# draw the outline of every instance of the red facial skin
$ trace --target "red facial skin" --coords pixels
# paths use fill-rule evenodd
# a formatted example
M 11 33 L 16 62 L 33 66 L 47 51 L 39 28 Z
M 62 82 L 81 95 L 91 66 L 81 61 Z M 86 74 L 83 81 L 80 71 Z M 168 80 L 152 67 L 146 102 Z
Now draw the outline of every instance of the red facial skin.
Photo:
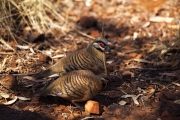
M 106 48 L 106 45 L 104 43 L 100 42 L 97 43 L 103 48 Z

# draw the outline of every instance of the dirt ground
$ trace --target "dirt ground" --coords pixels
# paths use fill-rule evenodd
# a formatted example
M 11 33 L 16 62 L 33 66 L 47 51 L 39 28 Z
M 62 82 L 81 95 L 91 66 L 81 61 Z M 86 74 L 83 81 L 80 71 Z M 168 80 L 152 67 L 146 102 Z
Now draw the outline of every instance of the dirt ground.
M 58 29 L 53 29 L 45 33 L 38 34 L 35 31 L 29 40 L 30 33 L 24 30 L 19 36 L 28 42 L 28 44 L 17 42 L 22 46 L 28 46 L 28 48 L 17 47 L 17 43 L 13 41 L 7 41 L 8 44 L 16 50 L 16 54 L 12 50 L 7 50 L 3 44 L 0 44 L 0 95 L 2 96 L 0 99 L 0 120 L 81 120 L 165 120 L 180 120 L 180 57 L 178 31 L 180 10 L 178 4 L 174 4 L 170 1 L 162 0 L 138 0 L 134 1 L 118 0 L 113 0 L 109 2 L 104 0 L 99 1 L 95 0 L 90 2 L 82 0 L 76 0 L 72 1 L 68 0 L 67 8 L 62 6 L 58 1 L 55 2 L 57 9 L 63 9 L 68 18 L 68 24 L 72 23 L 76 25 L 78 30 L 72 28 L 68 33 L 63 34 L 58 32 Z M 106 37 L 112 52 L 106 54 L 107 62 L 107 68 L 111 76 L 108 86 L 103 89 L 93 100 L 97 101 L 103 106 L 103 112 L 97 115 L 83 111 L 82 116 L 77 108 L 76 109 L 72 103 L 64 99 L 50 96 L 46 97 L 39 97 L 38 92 L 47 82 L 54 78 L 46 78 L 41 82 L 37 82 L 30 80 L 23 79 L 24 76 L 36 73 L 50 66 L 67 54 L 73 53 L 75 51 L 87 47 L 93 40 L 84 34 L 96 37 L 100 36 L 103 23 Z M 86 102 L 82 103 L 82 107 Z

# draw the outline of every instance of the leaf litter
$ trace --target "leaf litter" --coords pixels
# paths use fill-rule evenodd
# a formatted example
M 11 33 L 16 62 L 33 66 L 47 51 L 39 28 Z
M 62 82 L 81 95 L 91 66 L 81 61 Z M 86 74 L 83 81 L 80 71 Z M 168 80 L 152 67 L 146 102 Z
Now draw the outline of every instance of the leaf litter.
M 15 5 L 22 14 L 22 20 L 16 22 L 20 29 L 20 33 L 8 30 L 8 25 L 1 24 L 0 34 L 2 35 L 0 47 L 0 68 L 1 94 L 1 103 L 7 105 L 11 109 L 18 109 L 27 112 L 31 108 L 36 112 L 28 113 L 36 118 L 43 117 L 54 119 L 80 119 L 72 116 L 68 108 L 71 103 L 60 98 L 53 97 L 40 99 L 36 92 L 44 87 L 54 79 L 54 77 L 43 79 L 38 82 L 29 77 L 34 74 L 42 70 L 47 68 L 56 62 L 61 58 L 79 49 L 84 48 L 91 43 L 95 36 L 100 35 L 102 25 L 105 24 L 105 33 L 111 48 L 111 53 L 107 55 L 107 70 L 109 70 L 111 77 L 110 84 L 94 98 L 104 106 L 104 112 L 97 117 L 104 119 L 129 119 L 136 120 L 140 118 L 153 119 L 166 119 L 165 113 L 168 113 L 169 118 L 179 119 L 179 107 L 180 92 L 179 52 L 179 27 L 178 18 L 179 10 L 178 3 L 163 0 L 151 1 L 140 0 L 134 1 L 119 0 L 105 1 L 79 1 L 54 1 L 52 2 L 48 1 L 43 2 L 37 1 L 38 7 L 34 5 L 32 0 L 27 6 L 26 0 L 19 5 L 12 1 L 11 4 Z M 88 115 L 83 112 L 81 119 L 88 117 L 94 118 L 94 115 Z M 53 109 L 62 105 L 66 107 L 57 112 Z M 12 24 L 12 19 L 2 19 L 7 23 Z M 28 20 L 23 18 L 32 15 Z M 44 11 L 38 6 L 44 6 Z M 6 77 L 11 74 L 14 78 L 10 77 Z M 78 113 L 78 110 L 74 110 L 74 113 Z M 30 11 L 34 9 L 39 12 Z M 17 116 L 22 114 L 17 112 Z M 33 6 L 31 10 L 28 7 Z M 5 11 L 9 12 L 10 8 Z M 26 14 L 23 10 L 27 10 Z M 126 97 L 122 98 L 123 94 Z M 1 28 L 5 28 L 5 31 Z

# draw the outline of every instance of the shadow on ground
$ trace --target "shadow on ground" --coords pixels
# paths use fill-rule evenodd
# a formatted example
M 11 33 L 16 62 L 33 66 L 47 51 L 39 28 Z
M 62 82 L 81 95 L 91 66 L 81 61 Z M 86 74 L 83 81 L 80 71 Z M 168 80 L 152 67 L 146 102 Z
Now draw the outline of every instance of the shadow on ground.
M 6 106 L 2 105 L 0 105 L 0 119 L 3 120 L 53 120 L 45 116 L 43 116 L 35 112 L 33 112 L 26 110 L 25 111 L 21 110 L 12 109 Z

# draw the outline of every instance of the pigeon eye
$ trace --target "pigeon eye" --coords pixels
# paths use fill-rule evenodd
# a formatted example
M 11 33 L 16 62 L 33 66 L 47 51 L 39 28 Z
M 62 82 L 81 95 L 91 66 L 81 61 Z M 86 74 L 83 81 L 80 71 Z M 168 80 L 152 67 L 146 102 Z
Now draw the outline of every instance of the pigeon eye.
M 97 43 L 103 48 L 105 48 L 106 47 L 104 43 L 100 42 Z

